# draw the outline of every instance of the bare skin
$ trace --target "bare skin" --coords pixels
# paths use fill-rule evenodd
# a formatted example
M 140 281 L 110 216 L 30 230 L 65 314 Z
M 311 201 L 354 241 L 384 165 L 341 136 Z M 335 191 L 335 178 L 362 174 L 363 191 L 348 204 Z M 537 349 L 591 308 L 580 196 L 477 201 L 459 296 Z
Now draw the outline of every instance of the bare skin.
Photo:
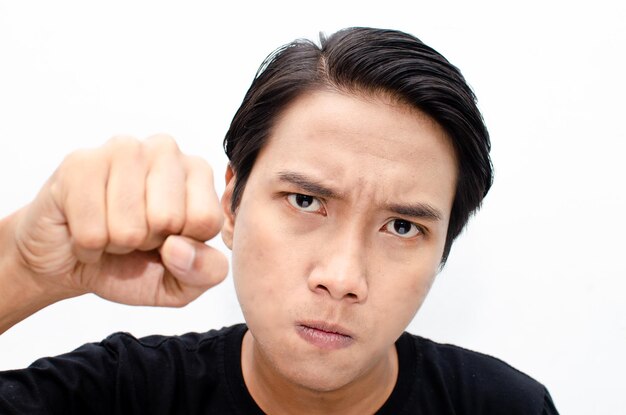
M 94 293 L 108 300 L 132 305 L 183 306 L 226 277 L 228 265 L 224 254 L 203 244 L 219 232 L 223 222 L 220 204 L 215 193 L 211 169 L 203 159 L 183 155 L 172 138 L 160 134 L 143 141 L 128 137 L 115 137 L 98 149 L 77 151 L 69 155 L 43 187 L 34 201 L 0 222 L 0 249 L 3 253 L 0 265 L 0 333 L 37 311 L 57 301 L 87 293 Z

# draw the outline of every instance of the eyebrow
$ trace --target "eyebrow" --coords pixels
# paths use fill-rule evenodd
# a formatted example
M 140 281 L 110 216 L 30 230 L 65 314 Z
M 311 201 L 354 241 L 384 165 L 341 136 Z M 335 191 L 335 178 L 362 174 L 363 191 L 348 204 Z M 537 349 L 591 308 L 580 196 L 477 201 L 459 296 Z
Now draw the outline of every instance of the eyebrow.
M 323 185 L 317 181 L 303 174 L 291 171 L 280 171 L 278 174 L 279 180 L 293 184 L 300 188 L 304 191 L 313 195 L 328 198 L 341 198 L 341 194 Z M 434 221 L 441 221 L 443 216 L 440 211 L 429 204 L 425 203 L 418 203 L 404 204 L 392 203 L 384 206 L 385 209 L 399 215 L 406 216 Z
M 299 173 L 288 171 L 282 171 L 277 174 L 280 180 L 296 185 L 305 191 L 317 196 L 328 198 L 339 198 L 339 194 L 335 191 L 304 175 Z
M 395 213 L 400 215 L 407 216 L 429 220 L 436 221 L 441 221 L 443 216 L 440 211 L 430 205 L 426 203 L 416 203 L 412 204 L 391 204 L 386 206 L 387 210 Z

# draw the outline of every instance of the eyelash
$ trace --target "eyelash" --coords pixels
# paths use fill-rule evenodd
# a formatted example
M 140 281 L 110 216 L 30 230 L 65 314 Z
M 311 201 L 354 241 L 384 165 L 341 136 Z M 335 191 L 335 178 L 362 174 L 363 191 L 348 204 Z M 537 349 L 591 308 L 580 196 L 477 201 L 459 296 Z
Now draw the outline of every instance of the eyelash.
M 395 218 L 386 222 L 380 230 L 399 237 L 403 239 L 412 239 L 421 235 L 425 234 L 424 228 L 410 221 L 403 219 Z M 396 221 L 405 222 L 409 225 L 409 231 L 406 233 L 409 233 L 414 230 L 415 234 L 410 236 L 406 236 L 397 232 L 393 232 L 387 228 Z
M 394 218 L 387 221 L 380 230 L 386 232 L 404 239 L 411 239 L 420 235 L 425 235 L 426 233 L 425 229 L 421 226 L 405 219 L 398 218 Z M 323 201 L 315 196 L 299 193 L 286 193 L 286 201 L 295 209 L 308 213 L 319 213 L 326 216 L 326 212 Z M 415 234 L 410 236 L 405 236 L 387 228 L 396 221 L 405 222 L 410 225 L 408 233 L 414 230 Z M 299 198 L 309 198 L 313 200 L 310 205 L 303 207 L 297 202 Z M 316 210 L 305 210 L 310 206 L 316 203 L 320 206 Z
M 293 207 L 298 210 L 309 213 L 319 213 L 325 216 L 326 212 L 322 200 L 316 197 L 304 194 L 298 193 L 288 193 L 286 196 L 288 203 Z M 312 199 L 312 204 L 318 203 L 319 208 L 312 210 L 305 210 L 310 206 L 303 207 L 298 204 L 298 198 L 308 198 Z

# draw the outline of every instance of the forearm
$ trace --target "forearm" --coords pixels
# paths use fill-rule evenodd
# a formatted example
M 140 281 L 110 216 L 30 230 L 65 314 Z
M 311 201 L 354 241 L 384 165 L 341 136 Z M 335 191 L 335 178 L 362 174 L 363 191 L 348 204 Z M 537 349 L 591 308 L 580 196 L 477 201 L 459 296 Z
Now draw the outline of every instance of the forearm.
M 39 293 L 39 295 L 21 288 L 14 284 L 9 280 L 15 276 L 6 273 L 6 268 L 2 265 L 0 268 L 3 275 L 0 278 L 0 335 L 13 326 L 51 303 L 44 300 L 44 296 Z
M 21 213 L 19 211 L 0 221 L 0 334 L 3 333 L 14 325 L 43 308 L 61 299 L 49 290 L 37 283 L 33 276 L 21 259 L 15 243 L 15 227 Z

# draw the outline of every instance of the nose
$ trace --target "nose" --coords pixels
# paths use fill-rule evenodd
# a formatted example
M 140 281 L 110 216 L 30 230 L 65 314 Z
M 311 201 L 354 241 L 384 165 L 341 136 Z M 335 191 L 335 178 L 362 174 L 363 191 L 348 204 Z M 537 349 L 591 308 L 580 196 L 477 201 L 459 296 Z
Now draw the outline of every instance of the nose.
M 351 235 L 344 235 L 327 244 L 325 248 L 320 250 L 318 260 L 312 269 L 308 277 L 308 286 L 310 290 L 316 293 L 329 296 L 334 299 L 348 301 L 352 303 L 362 303 L 366 301 L 368 294 L 368 289 L 366 255 L 366 245 L 363 236 L 355 232 Z

